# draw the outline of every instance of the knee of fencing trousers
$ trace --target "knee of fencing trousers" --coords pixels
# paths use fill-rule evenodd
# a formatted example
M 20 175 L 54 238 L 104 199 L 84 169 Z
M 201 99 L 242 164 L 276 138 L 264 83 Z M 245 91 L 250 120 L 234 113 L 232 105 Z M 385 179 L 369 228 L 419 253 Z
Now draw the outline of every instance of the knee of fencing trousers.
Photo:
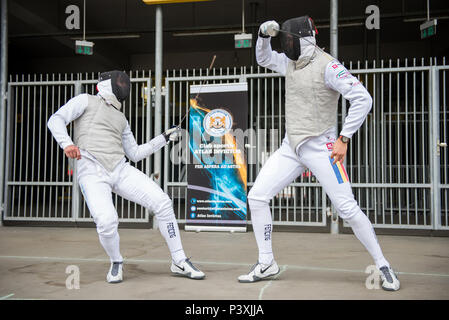
M 336 208 L 338 213 L 341 218 L 347 220 L 358 214 L 361 210 L 358 205 L 358 204 L 351 193 L 351 197 L 343 197 L 339 199 L 336 201 L 332 201 L 333 204 Z
M 105 217 L 101 216 L 96 218 L 95 220 L 98 234 L 101 236 L 106 237 L 112 237 L 117 231 L 119 222 L 117 217 L 113 218 Z
M 256 199 L 250 198 L 248 196 L 248 202 L 251 212 L 252 216 L 255 212 L 256 213 L 260 211 L 258 209 L 266 207 L 270 203 Z
M 258 191 L 258 186 L 255 184 L 251 189 L 247 197 L 248 199 L 248 203 L 251 208 L 252 205 L 257 206 L 262 206 L 266 204 L 269 205 L 271 198 L 269 198 L 264 194 Z
M 156 218 L 160 221 L 167 221 L 171 220 L 175 217 L 172 202 L 170 198 L 167 194 L 164 193 L 164 196 L 160 199 L 158 200 L 159 204 L 158 208 L 156 209 L 155 214 Z
M 254 217 L 254 215 L 258 214 L 263 213 L 265 212 L 264 208 L 269 207 L 269 205 L 270 199 L 266 199 L 266 198 L 258 194 L 257 192 L 258 191 L 253 188 L 254 189 L 251 189 L 248 195 L 248 204 L 251 212 L 251 216 Z

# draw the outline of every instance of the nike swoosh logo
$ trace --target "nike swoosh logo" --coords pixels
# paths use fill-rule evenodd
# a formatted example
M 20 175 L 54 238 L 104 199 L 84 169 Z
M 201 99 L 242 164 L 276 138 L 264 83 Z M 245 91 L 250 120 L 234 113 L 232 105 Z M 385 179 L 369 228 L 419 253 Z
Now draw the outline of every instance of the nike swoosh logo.
M 185 268 L 183 267 L 181 267 L 177 265 L 176 266 L 183 271 L 185 271 Z
M 270 266 L 265 269 L 260 271 L 262 274 L 272 266 Z

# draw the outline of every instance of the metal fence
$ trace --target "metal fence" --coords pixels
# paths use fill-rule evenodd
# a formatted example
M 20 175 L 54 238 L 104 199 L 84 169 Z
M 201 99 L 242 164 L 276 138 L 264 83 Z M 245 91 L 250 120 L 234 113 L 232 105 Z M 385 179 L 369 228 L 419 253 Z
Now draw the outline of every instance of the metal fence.
M 347 168 L 356 197 L 361 207 L 376 227 L 390 228 L 439 229 L 447 228 L 447 205 L 441 206 L 443 198 L 447 195 L 447 148 L 441 149 L 448 133 L 446 124 L 447 108 L 445 102 L 446 89 L 445 84 L 446 66 L 417 66 L 414 59 L 412 66 L 398 67 L 391 62 L 386 66 L 382 64 L 379 69 L 358 68 L 352 70 L 370 91 L 373 97 L 373 108 L 366 121 L 352 140 L 348 153 Z M 443 104 L 439 102 L 439 95 L 443 96 Z
M 356 199 L 376 228 L 449 229 L 449 191 L 448 148 L 442 147 L 449 137 L 447 121 L 448 113 L 446 102 L 446 72 L 449 66 L 437 65 L 433 59 L 428 66 L 423 60 L 399 63 L 390 61 L 377 66 L 373 63 L 360 63 L 347 65 L 351 72 L 360 79 L 373 97 L 373 107 L 366 120 L 349 144 L 346 165 Z M 8 84 L 6 206 L 5 220 L 90 221 L 89 212 L 78 193 L 74 164 L 67 160 L 47 129 L 46 122 L 52 113 L 74 95 L 82 92 L 93 93 L 96 76 L 92 74 L 51 77 L 15 78 Z M 207 70 L 172 70 L 165 73 L 163 129 L 178 124 L 189 109 L 189 85 L 204 83 L 226 83 L 248 81 L 249 111 L 247 144 L 248 172 L 248 186 L 251 187 L 264 162 L 279 146 L 285 133 L 284 118 L 284 77 L 260 68 L 227 68 Z M 332 211 L 330 203 L 312 172 L 306 171 L 273 199 L 271 205 L 274 225 L 326 226 L 326 216 Z M 139 144 L 145 142 L 153 136 L 154 121 L 152 103 L 152 73 L 130 73 L 132 80 L 132 94 L 123 109 Z M 173 145 L 163 150 L 163 187 L 172 199 L 178 221 L 184 223 L 186 214 L 186 163 L 170 161 L 171 153 L 180 149 Z M 146 222 L 149 213 L 144 209 L 117 196 L 113 198 L 121 221 Z M 150 176 L 154 166 L 150 158 L 135 165 Z M 342 98 L 339 116 L 339 128 L 350 105 Z M 180 142 L 187 151 L 187 140 L 185 136 Z M 188 127 L 188 118 L 183 127 Z

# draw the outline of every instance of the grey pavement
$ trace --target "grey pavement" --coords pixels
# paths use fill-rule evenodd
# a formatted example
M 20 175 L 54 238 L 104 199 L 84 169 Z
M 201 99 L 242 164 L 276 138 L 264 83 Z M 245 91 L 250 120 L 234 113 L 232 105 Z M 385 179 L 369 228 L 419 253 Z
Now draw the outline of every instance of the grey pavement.
M 186 253 L 198 267 L 206 273 L 206 280 L 192 280 L 172 275 L 170 271 L 170 259 L 168 249 L 158 230 L 138 229 L 120 229 L 122 255 L 125 259 L 124 268 L 124 282 L 117 284 L 108 284 L 105 279 L 109 266 L 109 261 L 101 246 L 95 228 L 0 227 L 0 299 L 140 299 L 161 300 L 194 299 L 201 300 L 280 299 L 284 300 L 313 299 L 449 299 L 449 237 L 391 236 L 385 235 L 377 236 L 386 257 L 398 273 L 402 288 L 397 292 L 387 292 L 380 289 L 368 289 L 366 285 L 368 275 L 365 271 L 372 263 L 370 256 L 353 235 L 341 234 L 273 232 L 273 247 L 276 259 L 282 271 L 276 278 L 249 284 L 237 283 L 237 276 L 246 273 L 257 260 L 257 249 L 253 233 L 188 232 L 180 231 Z M 66 280 L 71 274 L 66 273 L 68 265 L 80 269 L 80 289 L 67 289 Z

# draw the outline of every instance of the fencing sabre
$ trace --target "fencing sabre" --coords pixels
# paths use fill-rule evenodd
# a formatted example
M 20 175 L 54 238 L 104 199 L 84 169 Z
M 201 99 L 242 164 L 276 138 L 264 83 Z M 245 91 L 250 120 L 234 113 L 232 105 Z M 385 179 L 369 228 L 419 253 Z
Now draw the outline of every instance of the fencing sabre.
M 190 109 L 190 102 L 189 105 L 188 109 L 186 113 L 181 120 L 178 126 L 179 127 L 180 127 L 185 119 L 189 113 Z M 205 80 L 203 79 L 201 82 L 200 87 L 197 94 L 196 95 L 194 99 L 197 100 L 198 97 L 200 93 Z M 214 55 L 210 65 L 208 69 L 208 75 L 213 66 L 216 58 L 216 55 Z

